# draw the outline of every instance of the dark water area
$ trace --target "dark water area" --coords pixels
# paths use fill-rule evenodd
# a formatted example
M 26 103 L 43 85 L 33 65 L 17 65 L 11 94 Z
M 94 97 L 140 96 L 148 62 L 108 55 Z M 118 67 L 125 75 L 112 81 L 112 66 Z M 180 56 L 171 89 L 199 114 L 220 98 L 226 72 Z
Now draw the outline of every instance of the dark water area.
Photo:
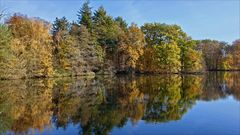
M 112 77 L 108 76 L 96 76 L 93 78 L 86 77 L 70 78 L 46 79 L 16 80 L 10 80 L 0 81 L 0 134 L 13 135 L 11 134 L 62 135 L 75 135 L 79 134 L 90 135 L 90 134 L 103 135 L 109 134 L 116 135 L 160 135 L 158 134 L 170 135 L 240 135 L 240 72 L 210 72 L 203 75 L 173 75 L 129 76 L 125 75 Z

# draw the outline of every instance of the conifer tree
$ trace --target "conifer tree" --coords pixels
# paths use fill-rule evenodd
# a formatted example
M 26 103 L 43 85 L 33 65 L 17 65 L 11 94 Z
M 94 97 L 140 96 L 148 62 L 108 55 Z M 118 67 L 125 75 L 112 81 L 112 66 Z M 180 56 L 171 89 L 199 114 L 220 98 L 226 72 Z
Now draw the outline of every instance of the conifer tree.
M 117 22 L 120 27 L 123 31 L 126 31 L 128 26 L 127 22 L 121 17 L 119 15 L 116 19 L 115 17 L 115 22 Z
M 59 75 L 68 76 L 73 76 L 81 74 L 84 61 L 83 60 L 78 43 L 78 41 L 76 37 L 71 35 L 70 32 L 70 24 L 64 16 L 63 18 L 59 19 L 57 17 L 53 25 L 53 33 L 54 49 L 53 54 L 54 62 L 54 66 L 56 70 Z
M 112 60 L 115 50 L 116 52 L 116 47 L 118 43 L 118 39 L 120 35 L 123 32 L 119 26 L 113 19 L 111 16 L 107 15 L 106 10 L 101 6 L 94 14 L 93 19 L 94 29 L 94 33 L 96 37 L 97 41 L 97 42 L 104 50 L 106 54 L 106 59 L 108 59 Z
M 79 25 L 84 25 L 91 33 L 93 24 L 92 19 L 92 14 L 91 7 L 89 5 L 89 1 L 87 0 L 88 1 L 84 2 L 82 8 L 78 11 L 77 15 L 78 17 L 78 21 Z

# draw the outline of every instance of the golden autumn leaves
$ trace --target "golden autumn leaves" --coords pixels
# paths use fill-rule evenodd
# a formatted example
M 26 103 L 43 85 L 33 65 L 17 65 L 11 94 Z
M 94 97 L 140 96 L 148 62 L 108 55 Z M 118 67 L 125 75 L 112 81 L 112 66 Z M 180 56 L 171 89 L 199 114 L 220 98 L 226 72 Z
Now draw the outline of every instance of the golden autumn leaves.
M 213 40 L 194 40 L 185 33 L 179 25 L 170 25 L 162 23 L 146 23 L 139 27 L 133 23 L 129 26 L 122 17 L 113 18 L 112 16 L 108 15 L 105 9 L 101 7 L 92 14 L 91 8 L 87 1 L 78 12 L 78 21 L 70 23 L 65 17 L 60 18 L 56 18 L 52 25 L 44 20 L 37 18 L 29 18 L 23 15 L 15 14 L 6 20 L 5 24 L 1 24 L 0 31 L 0 79 L 31 78 L 72 76 L 102 74 L 127 73 L 199 73 L 208 70 L 240 70 L 240 45 L 239 39 L 235 41 L 232 46 L 226 43 Z

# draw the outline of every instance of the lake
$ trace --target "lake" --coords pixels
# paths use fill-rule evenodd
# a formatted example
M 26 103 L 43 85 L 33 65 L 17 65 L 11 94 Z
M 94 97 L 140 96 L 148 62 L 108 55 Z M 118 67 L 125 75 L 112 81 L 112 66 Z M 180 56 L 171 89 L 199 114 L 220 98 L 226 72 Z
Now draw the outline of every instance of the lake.
M 8 135 L 15 134 L 30 134 L 55 135 L 90 134 L 135 135 L 156 135 L 160 134 L 169 135 L 240 135 L 240 72 L 210 72 L 202 75 L 145 75 L 131 76 L 127 75 L 117 76 L 100 76 L 90 77 L 43 79 L 15 80 L 10 80 L 0 81 L 0 134 L 4 134 Z

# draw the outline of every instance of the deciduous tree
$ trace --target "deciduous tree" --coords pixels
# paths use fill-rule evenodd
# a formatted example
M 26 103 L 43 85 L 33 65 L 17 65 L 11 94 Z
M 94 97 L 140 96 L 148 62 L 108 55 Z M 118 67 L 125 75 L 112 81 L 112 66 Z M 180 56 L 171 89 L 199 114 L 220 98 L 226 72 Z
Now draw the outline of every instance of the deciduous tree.
M 7 22 L 7 23 L 12 33 L 13 37 L 13 42 L 12 46 L 14 53 L 24 68 L 26 69 L 26 77 L 30 78 L 35 77 L 48 77 L 52 76 L 53 72 L 52 60 L 52 56 L 51 37 L 49 32 L 50 30 L 50 25 L 48 22 L 35 18 L 28 18 L 25 16 L 14 14 Z
M 145 44 L 144 35 L 140 29 L 135 25 L 137 24 L 132 24 L 128 29 L 127 33 L 123 34 L 120 38 L 119 44 L 118 47 L 118 61 L 117 59 L 118 65 L 118 69 L 121 71 L 132 72 L 136 67 L 137 61 L 139 58 L 143 53 L 143 48 Z

